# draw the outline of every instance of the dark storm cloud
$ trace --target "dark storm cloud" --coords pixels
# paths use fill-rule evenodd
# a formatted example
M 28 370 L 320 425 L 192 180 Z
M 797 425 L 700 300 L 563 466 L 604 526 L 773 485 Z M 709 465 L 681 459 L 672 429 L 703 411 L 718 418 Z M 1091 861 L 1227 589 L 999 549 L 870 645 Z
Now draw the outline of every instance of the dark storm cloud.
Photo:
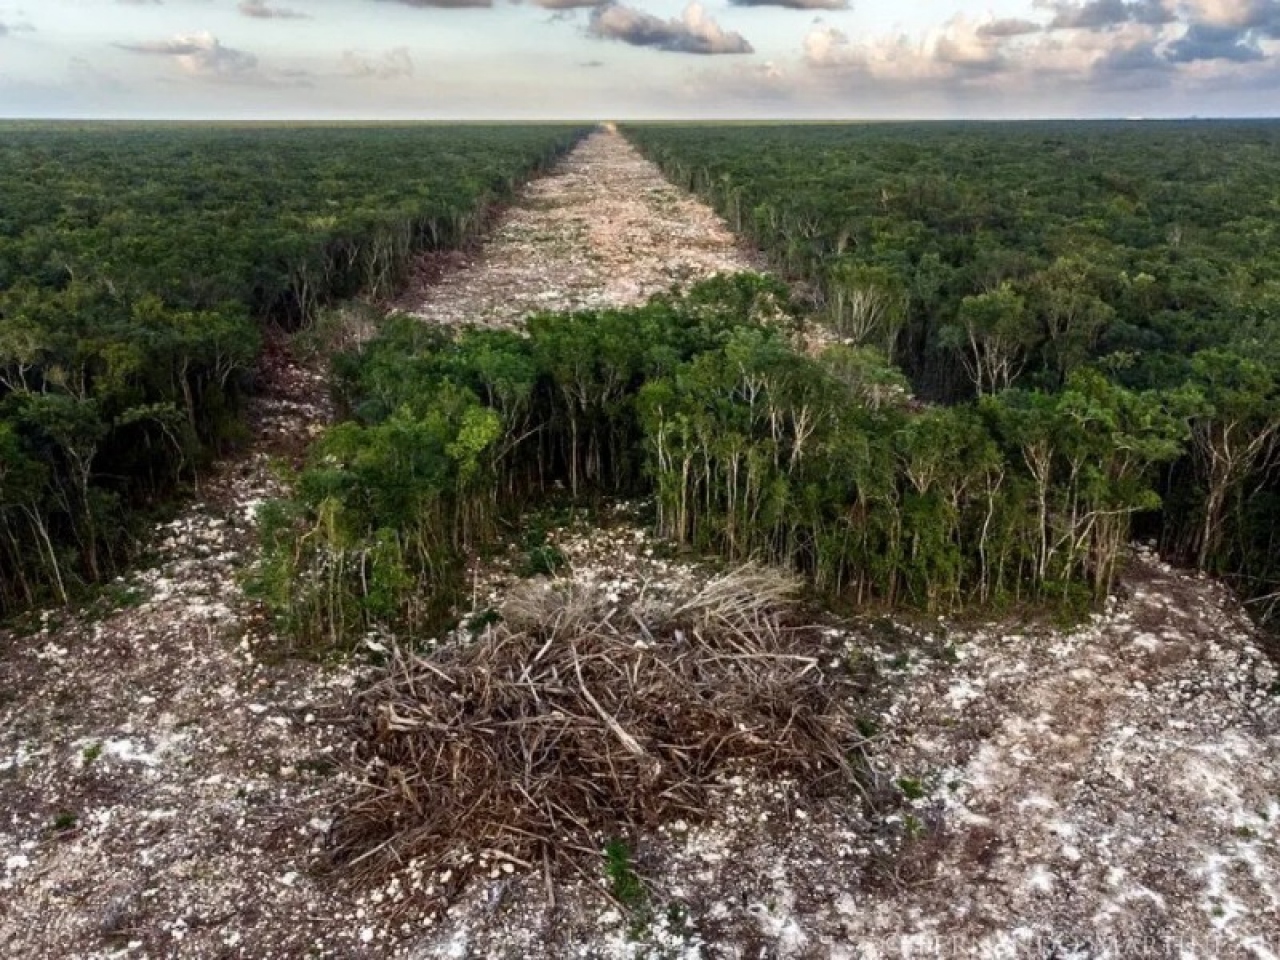
M 799 10 L 841 10 L 848 9 L 850 5 L 848 0 L 729 0 L 730 5 L 744 7 L 759 7 L 768 6 Z
M 705 55 L 726 54 L 748 54 L 754 52 L 750 43 L 740 33 L 724 30 L 696 3 L 690 3 L 680 18 L 663 19 L 618 3 L 610 3 L 593 10 L 587 33 L 596 37 L 615 40 L 635 46 L 648 47 L 671 52 Z
M 237 9 L 243 15 L 251 18 L 262 19 L 309 19 L 309 15 L 286 7 L 271 7 L 266 0 L 241 0 Z

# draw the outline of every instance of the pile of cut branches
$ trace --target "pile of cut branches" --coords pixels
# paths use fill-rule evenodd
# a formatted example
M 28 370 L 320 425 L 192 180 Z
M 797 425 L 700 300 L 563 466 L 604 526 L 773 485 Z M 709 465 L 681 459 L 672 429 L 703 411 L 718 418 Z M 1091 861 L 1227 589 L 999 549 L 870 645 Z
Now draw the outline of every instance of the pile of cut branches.
M 414 858 L 429 867 L 458 867 L 485 855 L 550 869 L 564 858 L 599 855 L 601 837 L 627 835 L 669 817 L 702 818 L 710 789 L 728 774 L 744 771 L 792 778 L 824 793 L 853 787 L 858 777 L 850 759 L 859 745 L 850 702 L 856 692 L 845 666 L 833 669 L 816 630 L 787 625 L 797 581 L 778 571 L 748 566 L 720 577 L 682 606 L 610 606 L 602 591 L 567 580 L 531 582 L 506 602 L 502 620 L 474 641 L 424 655 L 394 650 L 382 681 L 355 698 L 358 793 L 334 823 L 333 862 L 373 875 Z

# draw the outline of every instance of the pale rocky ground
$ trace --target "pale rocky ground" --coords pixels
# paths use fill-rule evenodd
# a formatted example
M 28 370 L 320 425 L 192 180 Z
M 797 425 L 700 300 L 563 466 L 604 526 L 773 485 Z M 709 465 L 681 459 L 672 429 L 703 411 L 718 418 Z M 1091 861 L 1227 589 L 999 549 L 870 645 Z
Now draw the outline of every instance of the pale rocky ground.
M 292 456 L 329 416 L 321 377 L 279 356 L 252 418 L 256 437 L 248 451 L 205 479 L 198 499 L 155 535 L 154 561 L 119 584 L 117 610 L 48 613 L 37 630 L 0 636 L 0 954 L 16 958 L 199 957 L 616 958 L 1101 957 L 1269 957 L 1280 955 L 1280 697 L 1276 671 L 1238 605 L 1218 584 L 1171 570 L 1146 553 L 1135 553 L 1117 596 L 1087 623 L 1068 630 L 1016 621 L 991 624 L 823 618 L 833 656 L 879 676 L 864 714 L 877 731 L 871 757 L 886 784 L 900 779 L 916 797 L 869 817 L 850 799 L 809 800 L 797 784 L 726 781 L 702 823 L 671 822 L 636 844 L 653 911 L 630 919 L 606 898 L 599 876 L 561 878 L 551 905 L 541 873 L 492 864 L 439 916 L 421 893 L 443 881 L 409 865 L 374 888 L 354 889 L 319 869 L 327 826 L 350 787 L 333 770 L 347 748 L 341 706 L 371 668 L 290 658 L 240 590 L 238 575 L 252 559 L 254 506 L 279 491 L 270 458 Z M 498 221 L 493 241 L 403 304 L 436 321 L 514 324 L 530 309 L 623 305 L 696 275 L 757 266 L 710 211 L 672 189 L 615 134 L 596 134 Z M 601 530 L 571 524 L 553 533 L 577 582 L 626 602 L 641 590 L 677 597 L 694 592 L 710 571 L 651 540 L 626 508 Z M 498 605 L 515 579 L 516 555 L 473 569 L 475 608 Z
M 763 268 L 759 254 L 740 245 L 721 218 L 703 204 L 673 186 L 619 134 L 603 130 L 592 135 L 573 151 L 553 174 L 529 184 L 520 203 L 501 217 L 487 243 L 475 254 L 454 254 L 443 276 L 428 285 L 411 287 L 396 306 L 433 323 L 507 327 L 516 325 L 532 312 L 599 309 L 640 304 L 653 294 L 715 274 Z

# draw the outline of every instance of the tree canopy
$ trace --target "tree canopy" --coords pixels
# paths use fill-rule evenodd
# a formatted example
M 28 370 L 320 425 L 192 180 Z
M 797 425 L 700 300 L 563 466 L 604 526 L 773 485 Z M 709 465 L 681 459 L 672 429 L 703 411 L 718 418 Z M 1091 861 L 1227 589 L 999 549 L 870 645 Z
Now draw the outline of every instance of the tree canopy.
M 0 437 L 0 615 L 49 596 L 64 602 L 77 587 L 112 575 L 133 550 L 135 522 L 232 438 L 245 393 L 250 386 L 265 324 L 292 327 L 308 322 L 321 304 L 360 293 L 377 299 L 402 281 L 416 252 L 463 243 L 483 224 L 490 208 L 566 150 L 584 131 L 568 127 L 229 128 L 211 127 L 23 124 L 0 126 Z

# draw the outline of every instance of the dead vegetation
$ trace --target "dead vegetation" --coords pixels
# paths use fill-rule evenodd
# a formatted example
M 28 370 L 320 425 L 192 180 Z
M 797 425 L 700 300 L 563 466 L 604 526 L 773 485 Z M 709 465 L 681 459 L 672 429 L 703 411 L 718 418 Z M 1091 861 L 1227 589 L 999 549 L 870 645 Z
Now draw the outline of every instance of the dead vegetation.
M 414 859 L 433 869 L 460 870 L 482 853 L 548 873 L 585 857 L 598 859 L 603 838 L 629 836 L 671 818 L 703 819 L 708 789 L 732 771 L 795 778 L 817 793 L 845 791 L 857 785 L 860 744 L 852 711 L 858 692 L 843 662 L 823 648 L 819 632 L 788 623 L 797 583 L 785 573 L 749 566 L 714 579 L 685 604 L 612 604 L 603 590 L 571 581 L 530 581 L 504 604 L 503 619 L 474 640 L 425 656 L 395 649 L 382 681 L 354 699 L 355 723 L 362 746 L 358 759 L 359 795 L 335 824 L 333 859 L 365 877 Z

